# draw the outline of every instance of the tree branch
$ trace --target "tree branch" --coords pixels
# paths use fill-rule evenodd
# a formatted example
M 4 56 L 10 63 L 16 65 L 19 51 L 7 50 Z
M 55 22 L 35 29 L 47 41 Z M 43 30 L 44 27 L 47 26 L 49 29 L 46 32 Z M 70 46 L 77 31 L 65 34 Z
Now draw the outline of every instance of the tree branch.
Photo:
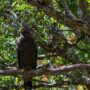
M 68 6 L 66 2 L 66 0 L 60 0 L 60 1 L 64 8 L 66 13 L 66 17 L 67 16 L 73 19 L 73 20 L 78 19 L 76 17 L 71 11 Z
M 59 68 L 49 68 L 48 65 L 46 65 L 42 67 L 40 67 L 35 70 L 30 71 L 26 71 L 18 69 L 14 69 L 4 70 L 0 70 L 0 75 L 6 76 L 4 75 L 18 76 L 19 75 L 26 78 L 27 79 L 34 76 L 39 76 L 47 74 L 45 75 L 49 74 L 50 75 L 60 75 L 64 73 L 64 74 L 71 71 L 80 70 L 80 69 L 83 70 L 84 69 L 85 70 L 89 70 L 90 68 L 90 64 L 74 64 L 76 65 L 64 66 L 63 66 Z M 73 78 L 72 76 L 68 76 L 72 79 L 68 81 L 69 80 L 65 81 L 61 81 L 61 80 L 53 84 L 47 83 L 45 83 L 41 81 L 40 83 L 40 80 L 38 85 L 34 85 L 33 88 L 45 87 L 49 88 L 54 87 L 62 87 L 64 85 L 68 85 L 72 83 L 72 85 L 76 85 L 80 84 L 85 85 L 90 85 L 90 78 L 86 77 L 76 78 L 77 77 Z M 24 86 L 22 85 L 16 86 L 15 84 L 15 88 L 19 88 Z M 4 88 L 6 87 L 2 87 L 0 88 Z M 38 82 L 37 79 L 36 81 Z M 9 86 L 12 87 L 14 86 Z
M 68 61 L 74 64 L 79 63 L 86 63 L 77 59 L 71 58 L 72 57 L 68 54 L 70 53 L 66 53 L 68 52 L 64 49 L 60 48 L 56 48 L 55 51 L 56 55 L 59 56 L 63 57 L 64 58 Z M 51 52 L 52 53 L 51 47 L 52 48 L 54 47 L 49 46 L 47 46 L 49 45 L 45 43 L 41 44 L 40 42 L 39 46 L 44 49 L 48 51 L 46 52 Z M 65 44 L 67 44 L 66 42 Z M 70 44 L 70 46 L 71 46 L 71 45 Z
M 90 17 L 89 4 L 87 0 L 79 0 L 79 8 L 81 13 L 82 11 L 82 18 L 85 22 L 86 20 L 86 23 L 90 24 Z
M 38 3 L 39 0 L 29 0 L 24 0 L 27 1 L 28 4 L 35 6 L 39 9 L 43 10 L 46 14 L 52 17 L 58 21 L 60 23 L 62 23 L 67 26 L 76 30 L 83 31 L 83 32 L 88 34 L 89 36 L 90 34 L 90 30 L 89 32 L 90 27 L 90 26 L 89 26 L 81 20 L 77 19 L 73 19 L 67 16 L 62 12 L 56 10 L 54 7 L 50 6 L 49 7 L 46 5 L 42 5 L 42 3 Z M 43 1 L 45 2 L 45 0 L 40 0 L 40 1 L 44 2 Z
M 59 68 L 51 69 L 53 68 L 48 68 L 48 65 L 46 65 L 43 67 L 38 68 L 37 70 L 29 71 L 25 71 L 18 69 L 14 69 L 4 70 L 0 70 L 0 75 L 10 75 L 14 76 L 19 75 L 24 76 L 22 75 L 27 75 L 27 79 L 28 78 L 31 76 L 39 76 L 44 75 L 50 73 L 48 74 L 55 75 L 59 75 L 66 72 L 73 71 L 79 69 L 83 69 L 81 70 L 86 69 L 84 70 L 90 69 L 90 64 L 75 64 L 73 65 L 67 66 L 63 66 Z

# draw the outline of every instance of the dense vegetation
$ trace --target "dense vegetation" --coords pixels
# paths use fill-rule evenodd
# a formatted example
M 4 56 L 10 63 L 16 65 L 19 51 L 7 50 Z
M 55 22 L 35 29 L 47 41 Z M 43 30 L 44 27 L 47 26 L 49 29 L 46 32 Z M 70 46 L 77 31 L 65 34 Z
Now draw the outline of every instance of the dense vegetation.
M 40 64 L 41 66 L 49 64 L 49 67 L 46 68 L 49 69 L 47 73 L 42 73 L 41 71 L 41 77 L 39 73 L 35 78 L 34 76 L 33 82 L 39 90 L 60 90 L 58 89 L 65 90 L 90 90 L 90 75 L 89 71 L 90 67 L 90 19 L 90 0 L 1 0 L 0 5 L 0 70 L 0 90 L 19 90 L 19 88 L 23 88 L 23 80 L 21 76 L 20 77 L 19 72 L 15 75 L 5 71 L 6 69 L 7 71 L 14 70 L 18 67 L 17 58 L 16 47 L 17 49 L 17 38 L 19 35 L 19 31 L 22 26 L 22 21 L 26 22 L 28 26 L 32 29 L 32 34 L 34 39 L 37 44 L 38 54 L 38 67 Z

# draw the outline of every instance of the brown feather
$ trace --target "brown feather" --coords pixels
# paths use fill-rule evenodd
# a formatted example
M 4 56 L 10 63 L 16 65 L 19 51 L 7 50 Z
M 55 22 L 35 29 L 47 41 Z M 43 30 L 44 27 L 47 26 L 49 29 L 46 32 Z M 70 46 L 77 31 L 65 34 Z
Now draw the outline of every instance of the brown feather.
M 17 52 L 18 60 L 18 64 L 20 69 L 23 69 L 27 71 L 34 69 L 36 69 L 37 63 L 37 48 L 33 38 L 32 37 L 32 36 L 29 29 L 27 31 L 27 28 L 22 28 L 24 29 L 22 33 L 21 31 L 21 34 L 19 38 L 18 39 L 18 45 Z

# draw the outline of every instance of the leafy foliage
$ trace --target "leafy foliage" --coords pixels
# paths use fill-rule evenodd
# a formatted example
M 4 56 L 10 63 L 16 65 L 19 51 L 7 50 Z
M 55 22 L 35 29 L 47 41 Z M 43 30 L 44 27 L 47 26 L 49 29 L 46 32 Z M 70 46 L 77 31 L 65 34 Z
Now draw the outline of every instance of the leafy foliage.
M 68 27 L 65 25 L 61 23 L 58 23 L 53 17 L 49 16 L 47 16 L 43 10 L 40 10 L 35 7 L 28 4 L 25 1 L 21 0 L 1 0 L 0 5 L 0 69 L 6 69 L 15 68 L 19 65 L 17 63 L 16 44 L 17 40 L 16 39 L 19 35 L 19 30 L 21 27 L 22 22 L 25 21 L 32 30 L 33 31 L 33 35 L 38 47 L 38 56 L 43 55 L 45 56 L 43 60 L 38 60 L 38 65 L 43 64 L 41 65 L 47 64 L 49 63 L 52 68 L 58 68 L 62 66 L 67 65 L 74 64 L 79 62 L 90 63 L 90 36 L 82 32 L 73 30 L 73 28 Z M 23 82 L 21 78 L 19 77 L 5 76 L 1 76 L 0 79 L 0 87 L 3 87 L 8 86 L 6 87 L 7 89 L 9 85 L 9 89 L 6 90 L 15 90 L 17 89 L 17 85 L 22 83 Z M 56 76 L 49 75 L 37 77 L 35 79 L 44 81 L 49 83 L 53 83 L 58 82 L 61 80 L 67 81 L 68 80 L 73 81 L 68 77 L 67 78 L 67 74 L 64 74 Z M 69 7 L 72 12 L 78 17 L 78 6 L 79 0 L 66 0 Z M 63 6 L 60 2 L 60 0 L 56 0 L 56 1 L 53 0 L 53 6 L 58 10 L 63 12 L 64 14 L 65 10 Z M 79 70 L 79 71 L 70 72 L 69 74 L 74 75 L 72 76 L 79 77 L 85 75 L 89 72 L 85 71 L 85 72 Z M 70 84 L 63 87 L 63 89 L 72 90 L 73 88 L 76 89 L 77 87 L 72 85 L 72 82 Z M 39 88 L 39 90 L 45 89 L 43 90 L 50 90 L 47 88 Z M 58 88 L 54 88 L 51 90 L 58 90 Z M 54 56 L 55 53 L 56 55 L 59 51 L 59 55 Z M 88 2 L 90 1 L 88 0 L 87 0 Z M 48 56 L 52 55 L 51 56 L 51 57 Z

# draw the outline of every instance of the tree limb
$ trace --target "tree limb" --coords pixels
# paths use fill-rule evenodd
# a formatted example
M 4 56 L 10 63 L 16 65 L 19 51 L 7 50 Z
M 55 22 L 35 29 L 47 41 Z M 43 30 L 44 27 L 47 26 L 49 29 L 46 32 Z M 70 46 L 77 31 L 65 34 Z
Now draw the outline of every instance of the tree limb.
M 66 17 L 67 16 L 73 19 L 73 20 L 78 18 L 76 18 L 76 17 L 71 11 L 68 6 L 66 2 L 66 0 L 60 0 L 60 1 L 64 8 L 66 13 Z
M 18 69 L 14 69 L 4 70 L 0 70 L 0 75 L 13 75 L 11 76 L 21 75 L 22 76 L 27 74 L 27 78 L 29 78 L 31 76 L 39 76 L 44 75 L 48 73 L 52 75 L 60 75 L 60 74 L 72 71 L 80 69 L 83 69 L 81 70 L 86 69 L 84 70 L 90 69 L 90 64 L 73 64 L 75 65 L 63 66 L 62 67 L 53 69 L 54 68 L 48 68 L 48 66 L 46 65 L 43 67 L 39 68 L 36 70 L 30 71 L 26 71 Z
M 89 4 L 87 0 L 79 0 L 79 8 L 81 13 L 82 11 L 82 18 L 85 22 L 86 20 L 86 23 L 90 24 L 90 17 Z
M 89 36 L 90 34 L 90 30 L 89 32 L 90 27 L 90 26 L 89 26 L 81 20 L 79 19 L 73 19 L 67 16 L 62 12 L 58 11 L 53 7 L 52 6 L 48 7 L 47 5 L 42 5 L 42 3 L 38 3 L 39 0 L 28 0 L 24 0 L 27 1 L 28 4 L 35 6 L 39 9 L 43 10 L 46 14 L 52 17 L 58 21 L 59 23 L 63 23 L 65 25 L 76 30 L 83 31 L 83 32 L 88 34 Z M 41 2 L 42 0 L 40 0 Z M 42 1 L 46 1 L 44 0 Z

